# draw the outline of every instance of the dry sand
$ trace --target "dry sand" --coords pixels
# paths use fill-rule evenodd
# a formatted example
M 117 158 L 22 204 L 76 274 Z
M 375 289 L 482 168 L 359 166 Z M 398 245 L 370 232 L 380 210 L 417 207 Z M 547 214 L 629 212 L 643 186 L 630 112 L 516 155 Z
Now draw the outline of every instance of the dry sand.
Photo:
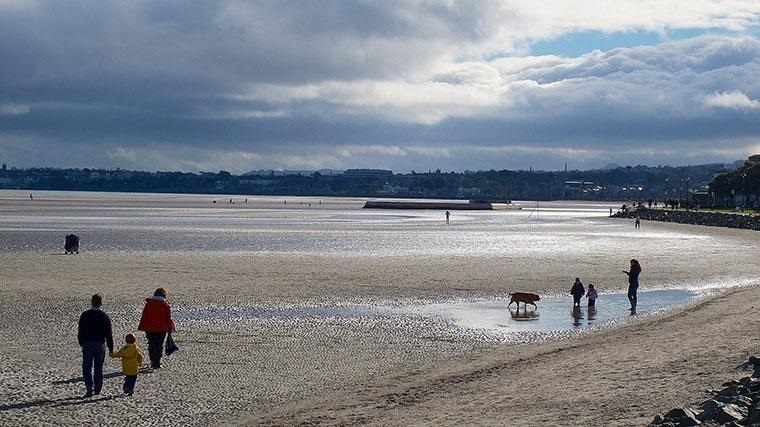
M 9 253 L 0 258 L 2 308 L 0 315 L 0 425 L 92 425 L 100 423 L 161 425 L 258 424 L 339 424 L 638 425 L 646 424 L 659 412 L 701 401 L 709 395 L 705 392 L 738 375 L 731 369 L 760 350 L 757 331 L 760 269 L 757 264 L 758 232 L 677 225 L 647 225 L 716 236 L 736 242 L 736 251 L 701 251 L 699 260 L 689 255 L 689 248 L 650 260 L 641 279 L 662 283 L 689 283 L 732 276 L 749 278 L 755 285 L 729 289 L 709 299 L 656 316 L 642 316 L 631 324 L 556 341 L 519 345 L 470 336 L 431 319 L 289 317 L 194 319 L 180 320 L 176 337 L 182 352 L 166 360 L 163 370 L 140 374 L 134 397 L 122 397 L 119 361 L 107 360 L 107 376 L 102 396 L 83 400 L 76 320 L 94 291 L 104 294 L 104 308 L 113 318 L 116 340 L 136 328 L 143 299 L 157 286 L 165 286 L 177 312 L 188 313 L 197 308 L 302 306 L 500 296 L 515 283 L 505 283 L 504 277 L 518 277 L 521 285 L 540 292 L 564 292 L 568 277 L 566 262 L 542 263 L 539 268 L 523 259 L 509 261 L 470 256 L 450 258 L 356 256 L 342 259 L 326 255 L 241 254 L 102 251 L 70 256 L 20 252 Z M 625 254 L 587 261 L 583 268 L 620 290 L 624 285 L 613 265 L 625 266 Z

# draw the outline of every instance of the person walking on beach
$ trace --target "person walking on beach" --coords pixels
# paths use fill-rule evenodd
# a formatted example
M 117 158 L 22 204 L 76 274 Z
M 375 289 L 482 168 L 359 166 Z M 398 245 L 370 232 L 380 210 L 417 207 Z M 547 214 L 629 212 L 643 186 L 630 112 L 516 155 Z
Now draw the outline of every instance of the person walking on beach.
M 589 283 L 588 287 L 588 291 L 586 295 L 586 296 L 588 300 L 588 307 L 593 307 L 595 306 L 595 302 L 598 296 L 597 292 L 593 284 Z
M 641 222 L 640 215 L 637 214 L 635 218 L 635 229 L 640 229 L 640 224 Z
M 574 307 L 579 307 L 580 305 L 581 299 L 585 293 L 585 290 L 583 285 L 579 278 L 576 278 L 573 286 L 572 287 L 570 292 L 573 297 L 574 301 Z
M 108 347 L 109 352 L 113 352 L 112 324 L 108 315 L 101 309 L 102 297 L 98 294 L 94 294 L 91 298 L 91 308 L 83 312 L 80 316 L 78 327 L 78 341 L 82 351 L 82 363 L 83 377 L 86 388 L 86 393 L 84 397 L 90 397 L 94 394 L 100 394 L 103 382 L 103 366 L 105 358 L 105 348 Z
M 449 223 L 450 213 L 451 212 L 447 211 L 445 213 L 445 219 L 447 225 Z
M 167 294 L 165 288 L 159 288 L 155 290 L 153 297 L 145 299 L 146 303 L 143 309 L 141 319 L 138 326 L 138 330 L 145 332 L 148 343 L 148 352 L 152 368 L 157 369 L 161 368 L 161 360 L 164 342 L 167 334 L 175 331 L 175 324 L 172 314 L 171 307 L 166 298 Z
M 630 259 L 630 271 L 622 271 L 628 275 L 628 280 L 629 284 L 627 296 L 631 305 L 630 309 L 635 311 L 637 304 L 637 290 L 639 286 L 639 275 L 642 269 L 639 263 L 636 259 Z
M 136 346 L 136 337 L 130 333 L 125 336 L 126 345 L 116 352 L 109 352 L 110 358 L 122 358 L 122 371 L 125 375 L 123 389 L 124 392 L 128 397 L 133 395 L 139 369 L 142 363 L 144 356 L 143 352 Z

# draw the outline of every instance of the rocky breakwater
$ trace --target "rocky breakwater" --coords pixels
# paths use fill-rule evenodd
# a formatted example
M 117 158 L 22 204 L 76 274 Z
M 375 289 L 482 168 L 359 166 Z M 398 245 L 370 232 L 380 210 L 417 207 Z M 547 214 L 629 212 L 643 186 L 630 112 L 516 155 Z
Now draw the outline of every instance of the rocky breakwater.
M 716 393 L 712 398 L 707 400 L 697 407 L 677 408 L 663 414 L 657 415 L 649 426 L 659 427 L 707 425 L 716 426 L 760 426 L 760 358 L 752 356 L 745 364 L 741 365 L 736 369 L 750 369 L 755 370 L 750 377 L 730 381 L 723 384 L 724 388 Z
M 620 211 L 611 216 L 618 218 L 634 218 L 638 215 L 643 220 L 647 220 L 711 226 L 747 229 L 760 230 L 760 215 L 752 215 L 733 213 L 725 213 L 694 211 L 689 211 L 658 209 L 649 209 L 644 208 L 636 210 Z

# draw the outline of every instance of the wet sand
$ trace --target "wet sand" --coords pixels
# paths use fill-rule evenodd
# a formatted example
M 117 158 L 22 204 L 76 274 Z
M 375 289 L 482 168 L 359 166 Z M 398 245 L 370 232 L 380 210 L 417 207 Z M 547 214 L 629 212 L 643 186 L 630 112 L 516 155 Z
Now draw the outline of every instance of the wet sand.
M 649 230 L 674 230 L 685 235 L 710 236 L 697 251 L 691 238 L 672 242 L 637 241 L 636 245 L 651 245 L 642 280 L 642 288 L 731 281 L 755 284 L 737 288 L 728 288 L 705 300 L 609 329 L 585 332 L 569 338 L 517 345 L 455 328 L 435 318 L 356 317 L 183 319 L 176 337 L 182 352 L 165 361 L 163 370 L 141 374 L 133 397 L 122 397 L 119 361 L 107 360 L 104 393 L 96 399 L 77 399 L 83 392 L 75 322 L 94 291 L 104 294 L 104 308 L 114 320 L 116 341 L 136 328 L 142 301 L 155 287 L 165 286 L 177 313 L 200 308 L 337 306 L 355 304 L 409 304 L 475 298 L 503 297 L 506 291 L 525 290 L 554 294 L 566 293 L 577 268 L 604 285 L 603 291 L 622 291 L 626 283 L 619 272 L 636 248 L 598 254 L 590 241 L 587 256 L 558 260 L 533 256 L 400 256 L 258 253 L 99 251 L 67 256 L 18 250 L 0 258 L 2 308 L 0 315 L 0 425 L 89 425 L 104 422 L 185 425 L 234 424 L 297 424 L 301 423 L 406 425 L 411 424 L 632 425 L 648 423 L 657 413 L 707 398 L 706 391 L 737 375 L 732 368 L 760 351 L 756 328 L 760 299 L 757 232 L 665 224 L 646 224 Z M 732 252 L 715 242 L 731 241 Z

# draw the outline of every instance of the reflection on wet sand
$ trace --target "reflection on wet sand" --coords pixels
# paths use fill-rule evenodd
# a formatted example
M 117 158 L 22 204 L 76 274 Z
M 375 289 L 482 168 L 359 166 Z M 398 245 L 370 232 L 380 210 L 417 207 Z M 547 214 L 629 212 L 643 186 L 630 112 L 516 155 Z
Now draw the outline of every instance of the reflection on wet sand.
M 573 306 L 571 314 L 572 318 L 572 326 L 577 327 L 581 326 L 581 319 L 584 315 L 582 311 L 580 306 Z
M 539 317 L 539 313 L 537 313 L 535 309 L 528 310 L 527 308 L 523 308 L 522 310 L 518 309 L 514 310 L 510 308 L 509 311 L 512 319 L 518 321 L 526 321 L 537 320 Z

